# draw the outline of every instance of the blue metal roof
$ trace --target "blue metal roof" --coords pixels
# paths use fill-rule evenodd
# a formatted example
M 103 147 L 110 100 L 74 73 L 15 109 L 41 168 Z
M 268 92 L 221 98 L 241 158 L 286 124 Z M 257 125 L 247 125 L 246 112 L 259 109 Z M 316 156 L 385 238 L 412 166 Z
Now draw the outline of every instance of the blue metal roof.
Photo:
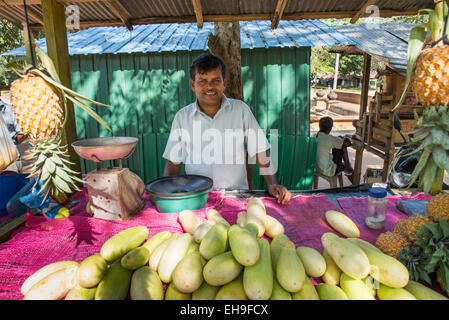
M 401 74 L 405 74 L 407 69 L 407 60 L 408 42 L 411 30 L 417 24 L 408 24 L 390 23 L 378 24 L 365 23 L 365 24 L 334 26 L 334 28 L 339 32 L 359 43 L 356 47 L 382 60 Z
M 200 30 L 196 23 L 176 24 L 160 24 L 138 25 L 131 31 L 124 27 L 95 27 L 68 34 L 69 54 L 74 55 L 117 53 L 158 52 L 165 52 L 201 50 L 207 50 L 208 37 L 210 33 L 214 33 L 214 23 L 206 22 Z M 271 30 L 271 21 L 240 21 L 241 41 L 241 49 L 248 49 L 277 47 L 328 46 L 358 44 L 335 29 L 318 20 L 305 20 L 289 21 L 281 20 L 277 29 Z M 25 55 L 25 50 L 24 46 L 5 53 L 2 55 Z M 36 40 L 36 44 L 46 51 L 45 39 Z

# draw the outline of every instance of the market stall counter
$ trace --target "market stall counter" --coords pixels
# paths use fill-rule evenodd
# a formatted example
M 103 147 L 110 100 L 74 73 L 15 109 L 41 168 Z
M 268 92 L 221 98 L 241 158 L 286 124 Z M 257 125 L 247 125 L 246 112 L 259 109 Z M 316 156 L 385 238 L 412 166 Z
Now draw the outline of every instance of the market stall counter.
M 143 194 L 144 208 L 130 220 L 108 220 L 92 217 L 85 211 L 89 196 L 85 188 L 72 196 L 72 200 L 79 201 L 70 211 L 70 216 L 59 219 L 49 219 L 45 217 L 28 213 L 24 218 L 26 225 L 15 230 L 7 241 L 0 243 L 0 299 L 5 300 L 24 299 L 20 289 L 25 279 L 42 267 L 53 262 L 67 260 L 81 262 L 88 257 L 99 252 L 105 241 L 125 229 L 136 226 L 146 226 L 149 231 L 148 239 L 162 231 L 168 231 L 173 234 L 185 232 L 178 218 L 178 213 L 160 213 L 150 200 L 148 191 Z M 231 225 L 236 224 L 239 212 L 246 211 L 249 199 L 255 197 L 261 199 L 266 209 L 266 214 L 275 218 L 281 223 L 289 240 L 296 246 L 306 246 L 323 253 L 322 235 L 329 232 L 344 237 L 328 224 L 325 216 L 327 211 L 334 210 L 344 213 L 355 223 L 360 231 L 360 238 L 374 244 L 380 233 L 393 230 L 395 223 L 409 216 L 397 209 L 396 202 L 403 200 L 427 200 L 431 196 L 420 193 L 405 196 L 395 195 L 389 191 L 385 225 L 382 230 L 369 229 L 365 224 L 366 201 L 369 185 L 360 185 L 326 190 L 292 191 L 292 199 L 287 205 L 281 205 L 265 191 L 210 191 L 205 207 L 194 211 L 197 217 L 205 222 L 208 209 L 215 209 Z M 321 281 L 317 278 L 311 278 L 315 285 Z M 271 242 L 270 236 L 261 236 Z

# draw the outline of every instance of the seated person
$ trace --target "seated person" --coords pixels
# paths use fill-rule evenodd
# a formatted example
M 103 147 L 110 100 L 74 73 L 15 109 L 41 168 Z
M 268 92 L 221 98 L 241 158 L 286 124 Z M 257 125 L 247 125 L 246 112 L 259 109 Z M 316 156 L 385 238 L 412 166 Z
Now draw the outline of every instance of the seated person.
M 337 137 L 330 135 L 333 125 L 333 119 L 329 117 L 322 117 L 319 122 L 320 131 L 317 134 L 318 142 L 316 160 L 317 171 L 326 176 L 335 176 L 339 174 L 343 171 L 352 184 L 352 177 L 353 169 L 349 160 L 347 148 L 352 144 L 349 139 L 345 137 Z

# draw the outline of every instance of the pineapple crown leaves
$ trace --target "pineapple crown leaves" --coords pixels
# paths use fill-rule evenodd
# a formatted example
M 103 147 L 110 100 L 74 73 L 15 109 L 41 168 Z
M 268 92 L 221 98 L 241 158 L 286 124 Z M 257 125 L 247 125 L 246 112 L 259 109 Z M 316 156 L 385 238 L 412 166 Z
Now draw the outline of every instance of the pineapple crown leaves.
M 407 93 L 408 88 L 411 82 L 418 58 L 426 44 L 427 33 L 430 32 L 430 38 L 427 40 L 433 40 L 433 45 L 443 40 L 447 41 L 445 38 L 448 32 L 449 27 L 446 21 L 449 17 L 448 12 L 448 5 L 447 1 L 436 1 L 435 9 L 422 9 L 418 11 L 418 17 L 423 12 L 427 12 L 429 15 L 429 21 L 413 28 L 411 31 L 408 44 L 407 61 L 407 71 L 406 80 L 402 94 L 397 104 L 393 109 L 393 112 L 402 105 Z
M 77 191 L 81 190 L 77 186 L 76 182 L 84 183 L 84 181 L 75 176 L 78 173 L 70 169 L 69 166 L 71 162 L 67 160 L 67 146 L 61 146 L 58 138 L 35 142 L 33 146 L 33 154 L 36 160 L 33 164 L 32 176 L 37 176 L 36 184 L 40 181 L 42 181 L 42 185 L 38 194 L 44 194 L 43 201 L 44 201 L 49 193 L 58 194 L 70 194 L 73 190 Z
M 407 246 L 400 251 L 398 255 L 398 260 L 404 265 L 405 265 L 409 272 L 411 279 L 417 281 L 422 280 L 431 285 L 431 280 L 429 275 L 425 268 L 426 259 L 423 254 L 423 250 L 418 246 Z
M 417 235 L 417 241 L 414 243 L 421 248 L 424 256 L 427 261 L 425 262 L 424 269 L 428 272 L 435 272 L 437 269 L 444 270 L 449 276 L 449 223 L 440 216 L 438 224 L 432 223 L 428 223 L 425 225 L 420 226 Z M 448 287 L 449 281 L 445 282 L 445 286 Z

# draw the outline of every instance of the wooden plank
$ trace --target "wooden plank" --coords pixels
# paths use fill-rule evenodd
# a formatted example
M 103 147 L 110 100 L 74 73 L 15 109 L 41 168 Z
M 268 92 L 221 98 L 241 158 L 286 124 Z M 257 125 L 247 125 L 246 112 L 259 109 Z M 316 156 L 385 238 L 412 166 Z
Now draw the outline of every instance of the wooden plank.
M 350 21 L 351 25 L 352 24 L 356 23 L 358 19 L 367 15 L 367 8 L 372 5 L 373 5 L 378 1 L 376 0 L 366 0 L 359 11 L 354 15 Z
M 197 23 L 198 27 L 198 29 L 201 29 L 203 26 L 204 21 L 203 16 L 202 8 L 200 0 L 192 0 L 192 5 L 193 5 Z
M 110 9 L 113 14 L 119 18 L 126 27 L 129 30 L 133 30 L 133 27 L 129 20 L 130 20 L 131 16 L 125 7 L 117 0 L 103 0 L 103 2 L 109 10 Z
M 70 61 L 68 49 L 67 31 L 66 27 L 65 12 L 64 6 L 54 0 L 42 0 L 42 10 L 46 36 L 47 52 L 50 58 L 52 59 L 62 84 L 68 88 L 72 88 L 70 69 Z M 62 142 L 68 146 L 69 161 L 72 162 L 71 168 L 77 172 L 81 172 L 80 158 L 71 146 L 72 142 L 77 141 L 77 135 L 74 108 L 72 103 L 67 102 L 66 127 L 62 134 Z M 81 173 L 77 176 L 81 177 Z
M 391 138 L 392 135 L 391 130 L 386 130 L 382 128 L 380 128 L 376 126 L 372 127 L 373 133 L 384 136 L 384 137 Z
M 371 65 L 371 57 L 368 53 L 364 53 L 363 74 L 362 89 L 360 103 L 360 108 L 359 115 L 363 115 L 366 112 L 368 103 L 369 85 L 369 80 Z
M 275 11 L 271 20 L 272 21 L 271 28 L 272 29 L 274 29 L 278 27 L 279 21 L 281 20 L 287 1 L 288 0 L 278 0 L 275 10 Z

